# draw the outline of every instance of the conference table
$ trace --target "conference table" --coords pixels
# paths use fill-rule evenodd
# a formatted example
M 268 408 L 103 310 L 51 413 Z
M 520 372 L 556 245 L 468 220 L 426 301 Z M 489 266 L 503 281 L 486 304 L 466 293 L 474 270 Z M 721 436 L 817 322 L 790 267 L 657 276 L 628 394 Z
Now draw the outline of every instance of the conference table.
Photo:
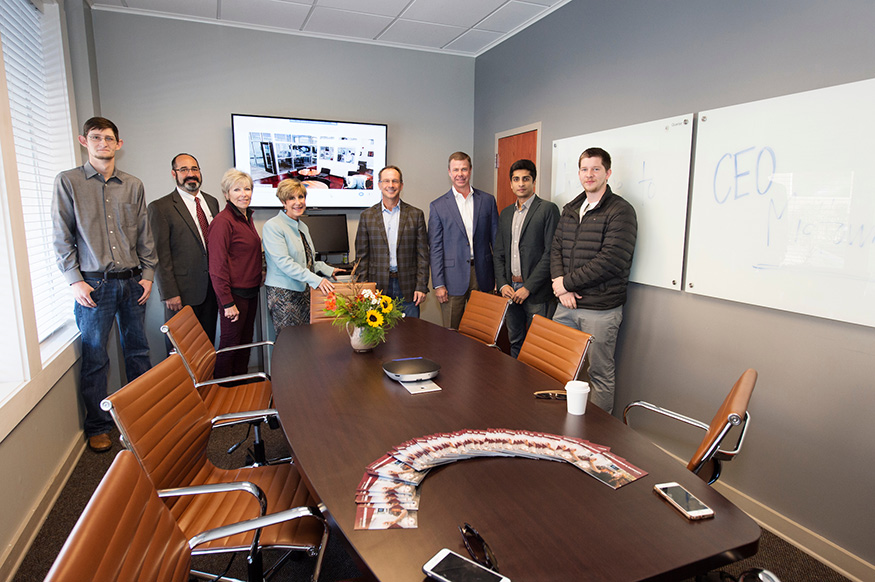
M 754 521 L 675 460 L 619 420 L 590 404 L 584 416 L 567 415 L 564 401 L 534 399 L 533 391 L 563 388 L 559 382 L 497 350 L 465 336 L 420 319 L 406 319 L 388 333 L 387 341 L 367 353 L 353 353 L 345 329 L 326 323 L 285 328 L 277 339 L 271 360 L 274 400 L 296 464 L 312 493 L 323 503 L 334 535 L 341 535 L 354 559 L 369 579 L 390 582 L 424 581 L 421 565 L 444 546 L 467 557 L 458 526 L 466 522 L 478 530 L 498 558 L 500 571 L 514 582 L 545 581 L 678 580 L 755 554 L 761 531 Z M 406 440 L 436 433 L 488 428 L 521 429 L 582 438 L 605 446 L 649 474 L 616 490 L 567 463 L 521 458 L 474 458 L 434 468 L 420 485 L 421 496 L 417 529 L 355 530 L 355 492 L 367 465 Z M 382 371 L 383 361 L 422 356 L 442 365 L 436 380 L 442 391 L 412 395 Z M 654 483 L 677 481 L 715 511 L 715 518 L 691 523 L 653 492 Z

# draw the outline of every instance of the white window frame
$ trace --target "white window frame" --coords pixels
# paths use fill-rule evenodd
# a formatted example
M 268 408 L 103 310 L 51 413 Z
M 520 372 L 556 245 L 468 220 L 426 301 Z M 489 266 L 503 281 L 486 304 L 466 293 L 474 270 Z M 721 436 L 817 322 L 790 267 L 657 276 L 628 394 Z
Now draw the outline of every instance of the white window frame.
M 0 211 L 4 216 L 4 226 L 8 251 L 14 308 L 14 316 L 0 333 L 17 334 L 21 363 L 21 376 L 7 381 L 0 377 L 0 442 L 4 439 L 74 365 L 80 354 L 77 328 L 72 320 L 40 343 L 38 338 L 24 221 L 20 196 L 20 190 L 5 71 L 0 70 Z M 71 155 L 70 168 L 79 163 L 80 156 L 75 138 L 77 134 L 71 69 L 67 43 L 63 5 L 57 0 L 28 0 L 52 21 L 50 42 L 56 51 L 56 61 L 59 73 L 66 85 Z

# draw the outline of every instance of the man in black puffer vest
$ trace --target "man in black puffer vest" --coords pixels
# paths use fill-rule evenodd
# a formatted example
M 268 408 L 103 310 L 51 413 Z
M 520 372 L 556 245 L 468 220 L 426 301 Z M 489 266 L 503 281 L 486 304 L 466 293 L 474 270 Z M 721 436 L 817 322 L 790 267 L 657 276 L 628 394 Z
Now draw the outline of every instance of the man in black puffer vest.
M 612 192 L 607 182 L 611 174 L 611 156 L 602 148 L 588 148 L 579 157 L 579 177 L 584 191 L 564 207 L 554 236 L 551 251 L 551 274 L 553 291 L 559 301 L 553 320 L 593 335 L 593 340 L 588 352 L 591 402 L 611 413 L 614 401 L 615 349 L 637 235 L 637 219 L 633 207 L 625 200 Z

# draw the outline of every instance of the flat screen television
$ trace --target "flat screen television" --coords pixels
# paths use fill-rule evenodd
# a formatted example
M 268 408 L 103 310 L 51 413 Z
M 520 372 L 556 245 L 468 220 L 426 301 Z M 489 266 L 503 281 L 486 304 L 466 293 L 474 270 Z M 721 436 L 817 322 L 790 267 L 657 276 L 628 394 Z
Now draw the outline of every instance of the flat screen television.
M 375 178 L 377 172 L 386 165 L 387 151 L 387 125 L 377 124 L 237 114 L 232 114 L 231 119 L 234 159 L 234 166 L 252 176 L 254 184 L 251 207 L 282 207 L 275 194 L 277 185 L 282 179 L 293 178 L 300 180 L 307 188 L 307 206 L 313 208 L 365 208 L 376 204 L 381 198 Z
M 328 254 L 349 254 L 350 248 L 347 227 L 347 216 L 343 214 L 305 214 L 300 218 L 306 223 L 316 251 L 322 261 Z

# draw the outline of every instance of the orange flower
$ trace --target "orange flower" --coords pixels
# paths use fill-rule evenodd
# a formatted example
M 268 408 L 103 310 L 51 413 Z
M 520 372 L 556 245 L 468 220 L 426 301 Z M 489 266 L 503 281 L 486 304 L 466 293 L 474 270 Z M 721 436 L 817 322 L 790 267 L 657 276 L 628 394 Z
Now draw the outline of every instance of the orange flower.
M 332 292 L 326 297 L 324 306 L 326 310 L 332 310 L 336 309 L 336 296 L 334 292 Z

